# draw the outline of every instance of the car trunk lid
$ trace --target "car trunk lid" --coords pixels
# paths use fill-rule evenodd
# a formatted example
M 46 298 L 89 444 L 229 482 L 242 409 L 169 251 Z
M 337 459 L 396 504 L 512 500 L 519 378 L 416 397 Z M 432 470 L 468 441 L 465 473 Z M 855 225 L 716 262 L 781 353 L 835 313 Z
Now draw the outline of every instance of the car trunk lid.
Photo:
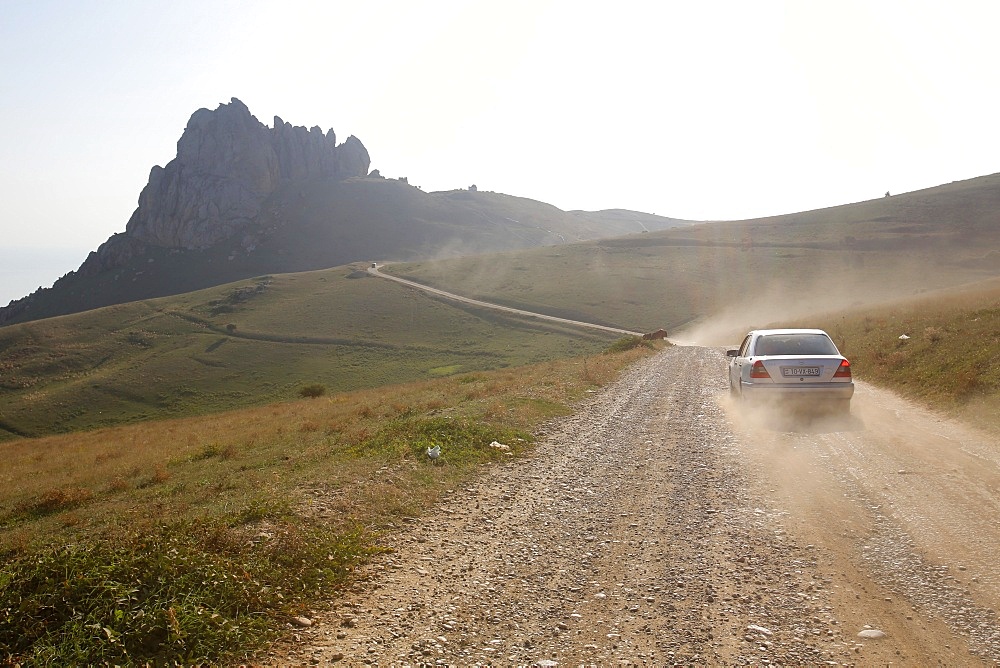
M 767 376 L 775 383 L 826 383 L 852 380 L 848 372 L 841 372 L 840 377 L 835 377 L 845 361 L 842 356 L 815 356 L 806 358 L 798 356 L 769 356 L 754 359 L 751 376 L 757 379 L 763 379 L 763 375 L 759 369 L 760 365 L 767 372 Z M 845 368 L 849 370 L 849 364 Z

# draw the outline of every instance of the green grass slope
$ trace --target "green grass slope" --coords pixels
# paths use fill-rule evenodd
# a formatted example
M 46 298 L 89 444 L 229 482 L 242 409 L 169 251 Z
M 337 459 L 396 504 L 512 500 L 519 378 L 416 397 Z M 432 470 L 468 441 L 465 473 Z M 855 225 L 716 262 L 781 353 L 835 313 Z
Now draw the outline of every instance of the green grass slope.
M 82 313 L 0 328 L 0 438 L 72 431 L 141 420 L 199 414 L 293 398 L 306 385 L 320 384 L 333 393 L 470 371 L 498 368 L 598 351 L 613 340 L 614 336 L 477 309 L 438 299 L 351 268 L 343 268 L 259 278 L 173 297 L 122 304 Z

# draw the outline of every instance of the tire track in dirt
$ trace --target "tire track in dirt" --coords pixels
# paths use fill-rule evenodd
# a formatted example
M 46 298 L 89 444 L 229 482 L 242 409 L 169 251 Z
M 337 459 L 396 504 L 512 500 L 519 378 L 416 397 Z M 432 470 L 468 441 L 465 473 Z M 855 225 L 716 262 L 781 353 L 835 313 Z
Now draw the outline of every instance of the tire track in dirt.
M 1000 472 L 997 442 L 989 436 L 934 415 L 882 390 L 859 383 L 851 420 L 798 422 L 775 415 L 752 417 L 730 410 L 740 424 L 738 432 L 745 448 L 747 466 L 761 472 L 758 478 L 773 491 L 774 502 L 789 510 L 785 525 L 802 540 L 822 546 L 820 568 L 834 577 L 834 605 L 844 625 L 859 630 L 872 625 L 888 635 L 864 645 L 860 656 L 866 663 L 963 666 L 1000 665 L 1000 619 L 996 610 L 1000 595 L 1000 571 L 994 553 L 1000 542 Z

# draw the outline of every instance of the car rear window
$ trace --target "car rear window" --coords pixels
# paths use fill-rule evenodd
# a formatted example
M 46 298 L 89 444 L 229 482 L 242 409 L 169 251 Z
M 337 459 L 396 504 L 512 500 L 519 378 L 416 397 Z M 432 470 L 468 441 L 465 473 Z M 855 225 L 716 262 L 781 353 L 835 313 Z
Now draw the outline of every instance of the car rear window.
M 787 334 L 762 336 L 757 341 L 755 347 L 755 355 L 759 356 L 782 355 L 835 355 L 839 354 L 835 345 L 829 337 L 821 334 Z

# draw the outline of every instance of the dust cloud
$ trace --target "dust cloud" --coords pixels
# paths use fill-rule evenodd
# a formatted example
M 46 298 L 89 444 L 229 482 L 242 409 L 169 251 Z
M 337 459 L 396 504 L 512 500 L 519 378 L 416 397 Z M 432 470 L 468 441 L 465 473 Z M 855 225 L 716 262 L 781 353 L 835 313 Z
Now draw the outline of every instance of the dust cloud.
M 779 277 L 753 284 L 752 290 L 737 285 L 734 289 L 734 299 L 714 313 L 696 321 L 672 334 L 671 341 L 683 345 L 722 346 L 733 348 L 738 346 L 747 332 L 754 329 L 793 326 L 809 327 L 808 319 L 871 306 L 914 296 L 937 286 L 926 273 L 921 275 L 921 266 L 916 263 L 910 266 L 898 265 L 892 279 L 878 280 L 862 276 L 838 276 L 835 281 L 829 276 L 819 276 L 807 282 L 799 281 L 792 283 Z
M 808 434 L 820 434 L 863 430 L 867 427 L 858 415 L 857 400 L 852 400 L 853 411 L 847 414 L 834 412 L 821 406 L 809 405 L 801 403 L 791 404 L 786 401 L 768 401 L 755 400 L 752 405 L 747 405 L 737 397 L 727 395 L 719 399 L 720 404 L 737 428 L 743 431 Z
M 993 665 L 1000 653 L 996 608 L 1000 595 L 1000 575 L 995 554 L 1000 534 L 995 490 L 1000 486 L 1000 452 L 995 437 L 921 408 L 884 389 L 857 382 L 850 416 L 804 417 L 769 406 L 747 406 L 725 394 L 718 398 L 740 438 L 743 461 L 776 506 L 780 507 L 797 540 L 823 546 L 825 557 L 842 579 L 844 623 L 859 628 L 877 618 L 881 628 L 902 645 L 938 634 L 921 657 L 944 656 L 959 636 L 969 643 L 970 659 L 957 654 L 938 662 L 953 665 Z M 929 618 L 940 622 L 936 631 L 928 622 Z

